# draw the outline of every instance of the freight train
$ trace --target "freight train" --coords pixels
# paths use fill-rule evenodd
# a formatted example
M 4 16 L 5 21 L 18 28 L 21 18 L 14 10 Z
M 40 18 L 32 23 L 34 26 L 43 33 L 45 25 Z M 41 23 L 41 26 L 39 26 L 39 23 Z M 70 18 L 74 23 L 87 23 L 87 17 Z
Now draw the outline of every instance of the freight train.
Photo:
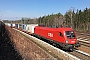
M 63 48 L 64 49 L 69 50 L 73 50 L 75 48 L 80 47 L 80 45 L 76 37 L 75 31 L 71 28 L 62 28 L 64 27 L 56 28 L 42 27 L 38 26 L 38 24 L 28 24 L 30 25 L 26 24 L 28 25 L 24 24 L 26 25 L 23 27 L 25 27 L 24 31 L 29 32 L 30 32 L 30 34 L 43 38 L 47 39 L 48 41 L 56 45 L 57 46 L 59 46 Z M 13 27 L 16 26 L 15 24 Z

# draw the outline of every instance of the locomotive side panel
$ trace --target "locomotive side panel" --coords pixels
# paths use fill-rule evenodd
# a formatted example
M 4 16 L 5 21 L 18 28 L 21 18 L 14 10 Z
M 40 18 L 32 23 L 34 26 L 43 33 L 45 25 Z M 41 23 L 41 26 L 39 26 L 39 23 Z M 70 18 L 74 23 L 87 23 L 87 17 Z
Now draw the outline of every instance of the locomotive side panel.
M 51 41 L 53 40 L 55 43 L 55 44 L 59 45 L 58 44 L 62 47 L 67 50 L 72 50 L 78 45 L 79 48 L 80 44 L 77 43 L 77 40 L 74 33 L 73 29 L 69 28 L 58 28 L 60 29 L 55 28 L 51 28 L 39 27 L 35 27 L 35 34 L 37 34 L 45 38 L 48 38 L 50 42 Z
M 46 28 L 40 27 L 36 27 L 35 30 L 35 34 L 37 34 L 45 38 L 47 38 L 55 41 L 61 43 L 65 43 L 65 39 L 63 34 L 63 36 L 60 36 L 60 32 L 58 32 L 56 28 Z

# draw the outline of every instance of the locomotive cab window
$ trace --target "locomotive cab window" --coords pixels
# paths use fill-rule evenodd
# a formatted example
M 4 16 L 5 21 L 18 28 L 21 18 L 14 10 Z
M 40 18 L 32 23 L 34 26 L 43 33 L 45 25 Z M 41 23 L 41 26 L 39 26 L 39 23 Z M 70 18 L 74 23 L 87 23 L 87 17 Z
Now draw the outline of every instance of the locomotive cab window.
M 65 32 L 67 37 L 68 38 L 75 38 L 75 34 L 74 31 L 67 31 Z
M 63 35 L 60 31 L 59 33 L 60 34 L 58 35 L 63 37 Z

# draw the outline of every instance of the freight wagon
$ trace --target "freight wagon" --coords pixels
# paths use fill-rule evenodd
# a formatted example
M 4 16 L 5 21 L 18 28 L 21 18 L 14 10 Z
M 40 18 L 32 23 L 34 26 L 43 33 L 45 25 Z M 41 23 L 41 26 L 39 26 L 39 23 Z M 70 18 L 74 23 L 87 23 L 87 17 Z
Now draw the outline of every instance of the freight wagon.
M 31 34 L 35 32 L 34 31 L 35 26 L 38 26 L 38 24 L 29 24 L 28 26 L 27 24 L 26 31 L 29 33 L 27 34 Z

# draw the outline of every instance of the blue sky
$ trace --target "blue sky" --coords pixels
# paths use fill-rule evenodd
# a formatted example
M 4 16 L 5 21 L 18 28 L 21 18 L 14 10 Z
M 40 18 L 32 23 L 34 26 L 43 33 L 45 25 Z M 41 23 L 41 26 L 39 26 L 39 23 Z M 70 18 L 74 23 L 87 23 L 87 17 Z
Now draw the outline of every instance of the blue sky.
M 90 8 L 90 0 L 0 0 L 0 19 L 5 19 L 12 20 L 21 19 L 23 17 L 34 18 L 46 15 L 54 13 L 55 14 L 59 12 L 62 14 L 65 14 L 67 10 L 68 11 L 71 7 L 74 7 L 76 11 L 78 9 L 84 10 L 86 7 Z

